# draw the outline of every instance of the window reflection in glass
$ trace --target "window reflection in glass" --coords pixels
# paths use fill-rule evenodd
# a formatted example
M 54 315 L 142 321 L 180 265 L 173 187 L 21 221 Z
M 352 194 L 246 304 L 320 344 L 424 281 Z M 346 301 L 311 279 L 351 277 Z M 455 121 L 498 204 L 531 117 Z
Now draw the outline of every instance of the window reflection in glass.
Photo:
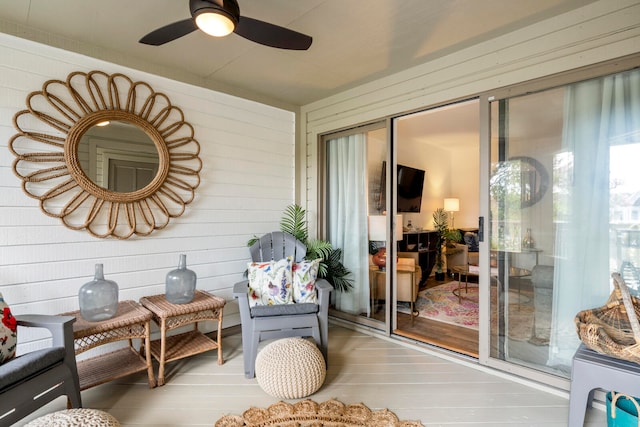
M 114 120 L 105 125 L 99 124 L 90 128 L 83 136 L 78 147 L 78 156 L 83 172 L 96 184 L 101 187 L 112 191 L 124 193 L 142 189 L 150 183 L 156 175 L 158 170 L 159 158 L 157 150 L 152 140 L 143 130 L 128 122 L 120 120 Z

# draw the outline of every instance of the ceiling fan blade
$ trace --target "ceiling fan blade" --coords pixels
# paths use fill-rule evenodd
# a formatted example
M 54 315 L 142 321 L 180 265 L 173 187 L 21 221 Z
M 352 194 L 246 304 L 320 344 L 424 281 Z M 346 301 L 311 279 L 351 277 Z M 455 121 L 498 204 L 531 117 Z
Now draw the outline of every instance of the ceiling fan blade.
M 157 46 L 167 43 L 186 35 L 194 31 L 198 28 L 192 18 L 188 18 L 165 26 L 155 30 L 149 33 L 140 39 L 139 43 Z
M 267 46 L 284 49 L 297 50 L 307 50 L 310 46 L 312 42 L 312 37 L 280 26 L 240 15 L 238 23 L 234 31 L 237 34 L 247 39 Z

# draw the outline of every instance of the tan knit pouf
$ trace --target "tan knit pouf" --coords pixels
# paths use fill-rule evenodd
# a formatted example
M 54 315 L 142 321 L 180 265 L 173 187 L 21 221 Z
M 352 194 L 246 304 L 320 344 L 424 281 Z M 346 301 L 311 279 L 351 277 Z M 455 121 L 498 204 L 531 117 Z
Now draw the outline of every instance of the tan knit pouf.
M 111 415 L 103 411 L 92 409 L 77 408 L 73 409 L 62 410 L 42 416 L 26 424 L 25 427 L 120 427 L 120 423 Z
M 264 347 L 258 354 L 256 359 L 255 374 L 258 383 L 265 392 L 275 397 L 287 399 L 297 399 L 311 395 L 321 387 L 326 377 L 326 365 L 322 354 L 315 344 L 303 338 L 285 338 L 273 342 Z

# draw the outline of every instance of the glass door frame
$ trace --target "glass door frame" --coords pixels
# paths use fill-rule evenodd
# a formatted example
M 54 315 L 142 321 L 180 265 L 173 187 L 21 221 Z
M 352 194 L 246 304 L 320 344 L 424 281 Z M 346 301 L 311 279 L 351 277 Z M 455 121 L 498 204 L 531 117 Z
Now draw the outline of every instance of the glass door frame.
M 480 294 L 479 299 L 479 363 L 499 370 L 517 375 L 557 388 L 568 389 L 567 381 L 562 378 L 510 362 L 491 357 L 490 353 L 491 343 L 491 279 L 490 214 L 490 196 L 489 192 L 491 164 L 491 117 L 490 112 L 491 103 L 503 99 L 515 96 L 514 88 L 508 88 L 480 96 L 480 183 L 480 222 L 479 227 L 481 231 L 479 261 L 480 266 L 479 279 Z M 523 85 L 522 94 L 531 92 L 532 88 L 527 85 Z M 536 90 L 541 90 L 544 86 L 543 81 L 536 85 Z
M 368 132 L 381 129 L 386 129 L 385 146 L 385 157 L 388 163 L 392 157 L 390 140 L 391 134 L 391 121 L 388 117 L 353 126 L 343 129 L 325 133 L 319 136 L 319 172 L 318 177 L 319 181 L 320 201 L 318 222 L 320 235 L 327 239 L 327 218 L 326 211 L 328 204 L 328 186 L 327 141 L 338 137 Z M 330 308 L 329 315 L 334 319 L 349 322 L 359 326 L 370 328 L 387 336 L 391 336 L 391 304 L 385 304 L 385 320 L 381 321 L 345 312 Z M 387 270 L 393 274 L 385 274 L 385 301 L 389 301 L 392 294 L 390 287 L 390 281 L 395 279 L 395 268 Z M 398 252 L 393 245 L 389 245 L 387 253 L 389 259 Z M 395 195 L 386 190 L 386 206 L 391 206 L 390 203 Z M 395 228 L 387 222 L 387 235 L 393 235 Z M 386 168 L 386 183 L 391 178 L 389 168 Z
M 491 164 L 491 142 L 490 125 L 491 121 L 490 110 L 491 103 L 497 101 L 531 93 L 560 87 L 581 81 L 617 73 L 637 67 L 640 59 L 640 53 L 602 64 L 598 64 L 564 73 L 487 92 L 480 95 L 480 114 L 481 122 L 480 159 L 481 163 L 480 170 L 481 187 L 480 194 L 480 215 L 485 219 L 483 229 L 484 237 L 480 243 L 480 310 L 479 363 L 495 369 L 524 377 L 558 389 L 570 390 L 570 380 L 510 362 L 501 360 L 490 356 L 490 259 L 489 224 L 486 219 L 490 218 L 490 203 L 489 184 Z
M 425 176 L 424 200 L 416 229 L 406 231 L 422 234 L 430 243 L 428 253 L 419 253 L 417 262 L 425 275 L 436 271 L 434 245 L 433 215 L 437 208 L 443 208 L 443 201 L 448 197 L 462 197 L 465 207 L 457 225 L 466 229 L 478 229 L 480 189 L 479 170 L 480 131 L 479 122 L 479 100 L 477 96 L 460 98 L 450 102 L 436 104 L 392 116 L 393 149 L 397 160 L 393 166 L 392 173 L 397 174 L 398 164 L 412 161 L 425 162 L 420 154 L 432 147 L 442 151 L 439 165 L 448 165 L 434 171 L 431 162 L 435 157 L 431 153 L 426 163 L 419 167 L 427 170 L 427 176 L 432 173 L 431 182 L 438 182 L 438 190 L 429 187 L 430 183 Z M 477 359 L 478 355 L 478 331 L 474 331 L 472 338 L 464 332 L 458 342 L 465 342 L 459 345 L 455 343 L 456 339 L 447 338 L 458 335 L 454 332 L 438 336 L 429 325 L 414 326 L 413 319 L 410 324 L 400 317 L 395 297 L 392 316 L 392 333 L 396 336 L 402 337 L 468 356 Z M 460 177 L 455 186 L 453 176 L 458 166 L 473 164 L 473 167 L 463 166 L 466 178 L 476 184 L 471 192 L 468 185 L 461 185 Z M 403 135 L 403 126 L 409 130 L 409 134 L 418 133 L 426 140 L 432 137 L 425 145 L 416 144 L 416 135 Z M 440 135 L 446 132 L 453 134 L 460 131 L 460 136 L 450 145 L 450 141 L 432 135 Z M 423 277 L 419 292 L 425 292 L 427 279 Z M 459 140 L 465 141 L 464 145 L 465 153 L 462 160 Z M 402 137 L 411 143 L 408 152 Z M 439 117 L 438 125 L 434 126 L 434 119 L 429 117 Z M 419 122 L 422 126 L 406 125 L 411 122 Z M 429 287 L 439 284 L 431 278 Z M 445 327 L 453 328 L 466 328 L 452 324 Z M 442 120 L 446 117 L 456 117 L 456 120 Z M 450 220 L 447 227 L 456 228 Z M 443 127 L 438 126 L 443 123 L 452 123 Z M 440 322 L 428 318 L 426 322 Z M 445 276 L 450 271 L 448 267 L 444 272 Z M 447 212 L 448 218 L 452 219 L 451 214 Z M 411 160 L 406 156 L 409 151 Z M 471 133 L 477 138 L 470 138 Z M 422 241 L 419 236 L 416 241 Z M 474 113 L 469 115 L 470 109 Z

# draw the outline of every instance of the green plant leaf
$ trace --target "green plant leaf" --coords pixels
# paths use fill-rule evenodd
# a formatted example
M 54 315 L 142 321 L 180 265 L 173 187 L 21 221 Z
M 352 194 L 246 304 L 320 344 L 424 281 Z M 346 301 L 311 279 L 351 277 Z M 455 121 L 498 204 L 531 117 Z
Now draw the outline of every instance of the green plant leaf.
M 350 293 L 353 288 L 352 281 L 349 280 L 341 277 L 334 277 L 333 280 L 333 285 L 336 290 L 337 291 L 345 293 Z
M 292 235 L 301 242 L 306 243 L 308 239 L 308 232 L 307 223 L 305 219 L 306 211 L 300 206 L 296 204 L 292 204 L 287 207 L 284 212 L 280 224 L 281 231 Z
M 325 277 L 334 287 L 338 291 L 348 293 L 353 289 L 353 280 L 348 277 L 351 273 L 342 263 L 342 249 L 335 249 L 325 261 L 327 265 L 327 276 Z
M 314 239 L 306 242 L 307 250 L 306 259 L 313 260 L 321 257 L 323 261 L 328 259 L 331 255 L 333 248 L 330 242 L 321 240 Z
M 437 231 L 436 254 L 436 260 L 435 264 L 437 272 L 442 272 L 442 268 L 444 264 L 442 249 L 442 247 L 450 242 L 456 242 L 461 240 L 461 235 L 458 229 L 448 229 L 448 215 L 442 207 L 433 212 L 433 219 L 434 227 Z

